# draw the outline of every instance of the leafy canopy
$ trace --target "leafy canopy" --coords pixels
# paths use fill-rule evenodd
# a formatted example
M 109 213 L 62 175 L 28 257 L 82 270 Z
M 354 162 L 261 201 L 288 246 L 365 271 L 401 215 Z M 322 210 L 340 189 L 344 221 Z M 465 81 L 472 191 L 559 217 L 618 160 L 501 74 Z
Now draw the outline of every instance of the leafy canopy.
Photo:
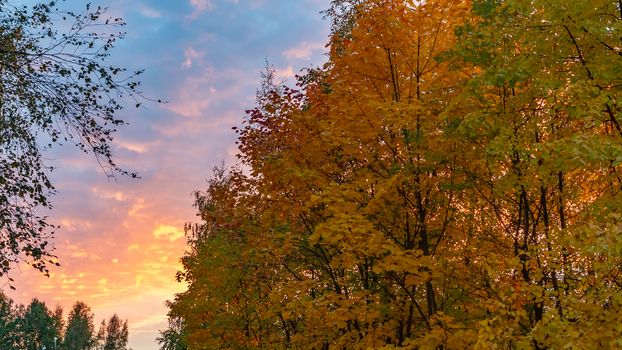
M 297 87 L 274 86 L 274 77 L 269 70 L 259 91 L 256 108 L 249 110 L 242 126 L 237 128 L 241 162 L 251 171 L 217 169 L 204 192 L 197 192 L 195 203 L 201 222 L 188 226 L 188 250 L 177 278 L 189 284 L 170 304 L 171 328 L 163 333 L 183 349 L 287 349 L 294 348 L 339 349 L 397 348 L 414 349 L 507 349 L 619 348 L 622 307 L 621 174 L 622 157 L 620 45 L 622 10 L 618 1 L 469 1 L 335 0 L 327 14 L 333 21 L 328 63 L 299 77 Z

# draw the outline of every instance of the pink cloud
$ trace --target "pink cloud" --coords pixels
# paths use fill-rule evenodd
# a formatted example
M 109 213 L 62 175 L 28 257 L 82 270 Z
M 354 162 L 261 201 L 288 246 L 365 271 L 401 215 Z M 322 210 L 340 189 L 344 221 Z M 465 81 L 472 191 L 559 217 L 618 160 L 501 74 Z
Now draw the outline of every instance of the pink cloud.
M 211 0 L 190 0 L 190 5 L 194 8 L 194 12 L 189 16 L 189 19 L 196 19 L 198 16 L 204 12 L 213 10 L 214 6 Z
M 182 67 L 188 69 L 192 68 L 193 64 L 193 61 L 205 55 L 201 52 L 196 51 L 193 47 L 189 47 L 184 50 L 184 62 L 182 63 Z
M 289 59 L 295 59 L 310 60 L 312 55 L 314 51 L 321 50 L 325 50 L 325 44 L 322 42 L 306 42 L 304 41 L 294 47 L 290 48 L 283 52 L 283 56 Z
M 289 66 L 288 66 L 284 68 L 277 68 L 275 72 L 278 79 L 284 79 L 293 78 L 295 75 L 293 68 L 290 64 Z
M 223 101 L 239 100 L 240 94 L 249 87 L 255 87 L 258 83 L 258 77 L 252 76 L 249 77 L 248 72 L 236 69 L 216 70 L 212 67 L 207 67 L 197 74 L 187 76 L 181 83 L 174 93 L 176 94 L 168 104 L 164 105 L 165 108 L 179 115 L 190 118 L 203 118 L 205 123 L 214 123 L 214 118 L 223 119 L 223 115 L 222 111 L 216 111 L 217 104 Z M 241 115 L 243 110 L 243 101 L 240 101 L 241 107 L 228 108 L 236 111 L 238 120 Z M 161 131 L 168 134 L 175 133 L 171 129 Z M 177 126 L 182 126 L 184 123 L 177 123 Z

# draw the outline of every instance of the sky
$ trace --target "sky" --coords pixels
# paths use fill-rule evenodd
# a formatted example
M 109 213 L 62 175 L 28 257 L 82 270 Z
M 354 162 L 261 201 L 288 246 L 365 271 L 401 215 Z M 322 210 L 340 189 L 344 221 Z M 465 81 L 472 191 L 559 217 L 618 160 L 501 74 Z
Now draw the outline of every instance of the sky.
M 49 220 L 60 226 L 53 241 L 61 266 L 52 268 L 49 278 L 24 265 L 11 272 L 16 290 L 12 292 L 5 283 L 2 289 L 18 303 L 27 304 L 35 296 L 52 308 L 62 305 L 66 316 L 75 301 L 85 301 L 96 315 L 96 324 L 115 313 L 129 321 L 131 347 L 135 350 L 158 349 L 155 340 L 159 330 L 166 328 L 166 308 L 164 303 L 186 287 L 175 281 L 175 274 L 180 268 L 179 260 L 185 250 L 184 223 L 197 221 L 192 193 L 205 187 L 213 168 L 223 162 L 228 166 L 236 163 L 235 133 L 230 128 L 240 124 L 244 117 L 244 110 L 252 107 L 266 59 L 275 66 L 279 77 L 293 85 L 294 77 L 302 68 L 320 65 L 324 62 L 329 25 L 319 12 L 329 6 L 328 0 L 101 0 L 93 3 L 109 8 L 110 17 L 121 17 L 127 22 L 125 39 L 118 43 L 110 58 L 111 63 L 131 69 L 146 69 L 142 79 L 145 97 L 169 101 L 162 104 L 148 102 L 136 110 L 130 100 L 119 116 L 128 122 L 115 136 L 113 147 L 116 161 L 123 169 L 139 172 L 140 180 L 123 177 L 109 180 L 93 158 L 68 145 L 54 148 L 45 154 L 48 164 L 55 168 L 51 177 L 58 192 L 52 199 L 54 207 Z M 76 8 L 86 3 L 80 0 L 66 0 L 65 5 Z

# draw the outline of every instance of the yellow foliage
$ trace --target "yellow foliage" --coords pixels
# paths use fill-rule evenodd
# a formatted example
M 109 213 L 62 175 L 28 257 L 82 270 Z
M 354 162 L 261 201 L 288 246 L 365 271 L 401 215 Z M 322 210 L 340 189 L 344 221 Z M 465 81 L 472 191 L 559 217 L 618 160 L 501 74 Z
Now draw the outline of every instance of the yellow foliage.
M 370 0 L 366 1 L 335 1 L 351 11 L 332 13 L 336 20 L 327 65 L 302 77 L 298 89 L 278 87 L 264 95 L 239 132 L 240 158 L 252 171 L 249 177 L 237 171 L 216 178 L 196 201 L 202 221 L 184 259 L 182 277 L 190 287 L 171 304 L 171 314 L 184 320 L 189 348 L 286 349 L 621 349 L 622 315 L 622 183 L 620 172 L 622 160 L 622 109 L 618 104 L 622 78 L 619 44 L 621 15 L 616 2 L 508 1 L 439 1 Z

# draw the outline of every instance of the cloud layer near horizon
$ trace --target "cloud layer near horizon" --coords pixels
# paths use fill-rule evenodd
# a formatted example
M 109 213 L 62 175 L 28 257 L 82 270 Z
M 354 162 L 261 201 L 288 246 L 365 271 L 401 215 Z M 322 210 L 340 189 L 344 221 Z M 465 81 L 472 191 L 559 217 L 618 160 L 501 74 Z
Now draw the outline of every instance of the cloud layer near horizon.
M 328 6 L 329 0 L 197 0 L 169 1 L 165 0 L 135 1 L 108 0 L 95 3 L 108 7 L 111 17 L 122 17 L 128 22 L 126 39 L 120 42 L 112 56 L 113 63 L 132 69 L 146 69 L 143 78 L 145 95 L 151 98 L 167 100 L 166 104 L 148 103 L 138 109 L 128 107 L 120 116 L 130 123 L 116 134 L 114 146 L 117 161 L 125 169 L 140 172 L 141 180 L 119 177 L 114 181 L 106 178 L 94 159 L 68 146 L 56 148 L 46 155 L 56 170 L 51 174 L 58 193 L 53 199 L 55 207 L 50 220 L 61 226 L 53 242 L 62 267 L 51 269 L 50 277 L 46 278 L 25 265 L 12 273 L 17 291 L 8 293 L 20 303 L 28 303 L 33 296 L 44 300 L 49 306 L 60 305 L 68 312 L 76 300 L 84 301 L 91 306 L 98 319 L 117 313 L 130 321 L 131 346 L 136 350 L 154 349 L 157 330 L 166 326 L 166 301 L 185 288 L 174 280 L 185 247 L 184 224 L 195 219 L 191 193 L 204 187 L 213 167 L 224 161 L 228 165 L 235 163 L 235 135 L 230 128 L 242 122 L 245 109 L 251 108 L 266 57 L 291 84 L 299 69 L 323 63 L 328 26 L 319 13 Z

